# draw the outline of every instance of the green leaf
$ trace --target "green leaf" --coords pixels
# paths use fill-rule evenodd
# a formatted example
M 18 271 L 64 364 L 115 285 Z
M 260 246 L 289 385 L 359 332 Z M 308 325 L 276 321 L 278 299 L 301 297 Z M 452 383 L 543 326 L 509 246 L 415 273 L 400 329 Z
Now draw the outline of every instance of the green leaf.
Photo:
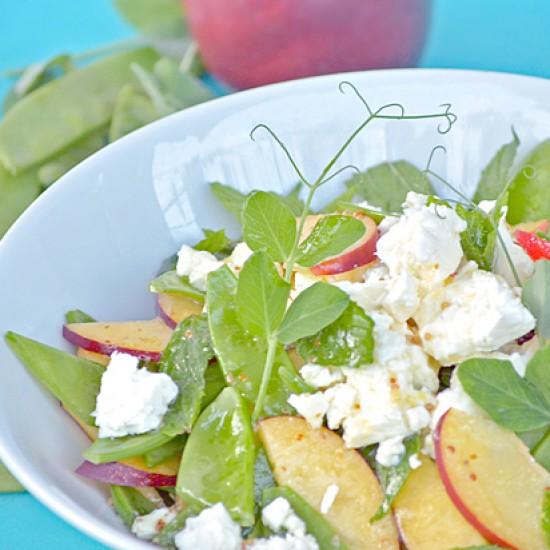
M 290 284 L 286 282 L 280 277 L 276 267 L 264 251 L 259 251 L 252 254 L 243 266 L 238 281 L 237 298 L 237 306 L 240 322 L 244 328 L 259 336 L 268 336 L 274 333 L 279 325 L 284 315 L 290 291 Z
M 66 323 L 81 323 L 96 322 L 96 319 L 91 316 L 83 311 L 78 309 L 74 310 L 67 311 L 65 315 Z
M 353 196 L 357 195 L 366 200 L 372 205 L 377 206 L 389 211 L 398 212 L 402 211 L 402 205 L 406 198 L 407 192 L 412 191 L 428 195 L 434 192 L 431 183 L 425 174 L 409 162 L 401 160 L 392 162 L 385 162 L 371 168 L 365 172 L 352 177 L 346 184 Z
M 546 399 L 539 389 L 518 375 L 509 361 L 476 358 L 467 360 L 458 367 L 458 377 L 467 394 L 481 407 L 485 410 L 496 423 L 513 431 L 522 432 L 544 427 L 550 423 L 550 398 Z
M 201 405 L 205 392 L 205 372 L 213 355 L 208 324 L 206 317 L 202 315 L 188 318 L 181 322 L 175 330 L 162 355 L 159 365 L 159 371 L 169 375 L 178 387 L 178 394 L 175 401 L 170 407 L 164 418 L 161 430 L 164 434 L 171 436 L 190 432 L 201 409 Z
M 242 210 L 248 196 L 231 187 L 218 182 L 212 182 L 210 186 L 211 191 L 218 201 L 222 203 L 226 210 L 234 215 L 240 222 L 241 218 Z
M 362 308 L 353 302 L 349 302 L 348 306 L 338 318 L 315 335 L 297 341 L 296 346 L 299 353 L 305 361 L 328 366 L 338 366 L 357 367 L 372 363 L 374 346 L 374 321 L 366 314 Z
M 265 490 L 276 486 L 276 483 L 264 449 L 260 447 L 255 460 L 254 473 L 255 482 L 254 491 L 256 507 L 256 511 L 259 512 Z
M 512 225 L 528 221 L 535 221 L 543 219 L 550 219 L 550 138 L 536 146 L 523 162 L 509 187 L 509 196 L 507 216 L 507 221 Z
M 467 259 L 475 261 L 478 264 L 479 268 L 487 271 L 491 270 L 495 244 L 496 233 L 494 228 L 488 215 L 477 209 L 468 209 L 460 204 L 456 205 L 456 212 L 467 224 L 466 228 L 460 235 L 463 252 Z
M 4 113 L 11 109 L 18 101 L 32 92 L 41 86 L 64 75 L 74 68 L 72 56 L 65 54 L 60 54 L 44 61 L 34 63 L 26 67 L 8 93 L 5 98 L 3 104 Z
M 532 454 L 536 461 L 549 471 L 550 471 L 550 429 L 547 429 L 545 436 L 539 442 L 532 450 Z
M 289 394 L 314 393 L 315 389 L 307 384 L 299 374 L 295 372 L 290 371 L 282 367 L 279 367 L 278 374 L 284 386 L 286 387 Z
M 282 262 L 289 258 L 295 244 L 297 234 L 296 219 L 292 211 L 279 196 L 273 193 L 262 191 L 255 191 L 250 194 L 245 203 L 242 214 L 244 240 L 253 251 L 265 250 L 272 260 Z
M 213 254 L 229 252 L 232 242 L 226 234 L 224 229 L 217 231 L 207 229 L 203 229 L 205 238 L 196 245 L 194 247 L 195 249 L 209 252 Z
M 234 388 L 226 388 L 211 405 L 205 409 L 199 418 L 188 440 L 184 450 L 177 480 L 176 490 L 179 497 L 197 507 L 210 506 L 218 502 L 222 503 L 235 521 L 244 526 L 254 525 L 254 472 L 255 450 L 254 438 L 247 407 Z
M 544 495 L 543 504 L 542 525 L 546 540 L 546 544 L 550 547 L 550 489 L 546 488 Z
M 167 271 L 152 281 L 149 287 L 151 292 L 158 293 L 162 293 L 182 295 L 200 303 L 204 303 L 205 296 L 203 292 L 192 286 L 189 282 L 188 277 L 179 276 L 175 270 L 171 271 Z
M 100 387 L 101 378 L 104 371 L 103 367 L 91 361 L 86 360 L 48 346 L 13 332 L 7 332 L 5 338 L 8 345 L 18 358 L 40 383 L 44 385 L 62 404 L 66 410 L 86 425 L 94 426 L 94 419 L 92 414 L 95 410 L 96 400 Z
M 139 516 L 148 514 L 158 507 L 143 495 L 140 491 L 131 487 L 112 485 L 110 486 L 112 503 L 115 511 L 127 527 L 131 528 L 135 519 Z
M 305 501 L 298 493 L 287 487 L 271 487 L 263 491 L 263 505 L 264 507 L 277 498 L 281 497 L 287 500 L 290 504 L 293 510 L 302 520 L 305 524 L 307 533 L 313 536 L 317 542 L 319 550 L 345 550 L 347 547 L 340 539 L 338 535 L 322 514 Z
M 314 227 L 310 234 L 299 246 L 299 254 L 297 260 L 299 264 L 305 267 L 310 267 L 315 265 L 330 257 L 337 255 L 362 238 L 366 230 L 365 225 L 359 220 L 351 216 L 343 215 L 330 215 L 321 217 Z
M 376 462 L 376 472 L 384 493 L 384 497 L 380 506 L 374 515 L 370 520 L 371 523 L 378 521 L 387 515 L 391 509 L 391 506 L 408 477 L 411 470 L 409 463 L 409 458 L 420 451 L 421 445 L 421 440 L 420 435 L 416 434 L 404 440 L 405 452 L 396 466 L 392 467 L 385 467 Z
M 141 48 L 111 56 L 69 73 L 59 79 L 49 82 L 21 100 L 8 112 L 0 124 L 0 160 L 11 173 L 19 173 L 34 165 L 45 161 L 95 130 L 106 126 L 110 121 L 116 99 L 121 88 L 134 79 L 130 66 L 134 62 L 150 69 L 158 58 L 154 51 L 148 48 Z
M 0 461 L 0 493 L 5 493 L 24 492 L 25 490 L 23 486 L 14 478 L 4 465 Z
M 10 175 L 0 162 L 0 239 L 19 216 L 32 202 L 40 193 L 41 187 L 36 170 L 32 169 L 15 176 Z
M 367 208 L 354 203 L 343 200 L 338 200 L 334 205 L 333 210 L 348 212 L 356 212 L 364 214 L 369 217 L 378 224 L 386 217 L 391 216 L 395 217 L 396 213 L 385 211 L 381 209 L 377 209 Z
M 255 403 L 262 378 L 261 366 L 265 364 L 267 347 L 265 339 L 256 337 L 245 330 L 239 322 L 236 303 L 237 279 L 227 266 L 223 267 L 209 275 L 207 285 L 207 296 L 208 318 L 213 346 L 221 368 L 227 381 L 237 389 L 241 395 L 251 403 Z M 264 405 L 264 413 L 270 416 L 288 413 L 292 410 L 286 401 L 291 394 L 278 376 L 271 376 Z M 295 374 L 295 370 L 282 346 L 277 349 L 275 358 L 274 373 L 281 368 Z
M 522 300 L 526 307 L 531 311 L 537 322 L 536 329 L 539 336 L 542 340 L 546 340 L 550 339 L 550 260 L 538 260 L 535 264 L 534 274 L 525 282 L 522 291 Z
M 540 390 L 547 398 L 550 403 L 550 344 L 547 344 L 546 346 L 538 350 L 530 360 L 526 368 L 525 378 Z
M 150 451 L 163 445 L 173 438 L 157 430 L 152 432 L 138 435 L 133 435 L 116 438 L 99 438 L 94 441 L 91 446 L 83 452 L 83 457 L 87 460 L 95 464 L 99 464 L 122 460 L 128 458 L 142 455 Z
M 474 202 L 478 203 L 483 200 L 496 200 L 507 186 L 511 175 L 511 171 L 520 141 L 513 127 L 512 132 L 513 138 L 511 142 L 504 145 L 498 150 L 489 163 L 483 170 L 473 198 Z
M 115 103 L 109 130 L 109 140 L 114 141 L 151 122 L 159 118 L 159 116 L 150 98 L 134 84 L 128 84 L 123 86 L 118 95 Z
M 179 435 L 162 445 L 145 453 L 143 458 L 147 467 L 151 468 L 163 463 L 175 456 L 181 454 L 185 445 L 187 439 L 187 435 Z
M 279 340 L 287 345 L 299 339 L 315 335 L 338 318 L 348 306 L 349 298 L 347 294 L 336 287 L 326 283 L 317 282 L 298 295 L 287 312 L 279 329 L 278 336 Z

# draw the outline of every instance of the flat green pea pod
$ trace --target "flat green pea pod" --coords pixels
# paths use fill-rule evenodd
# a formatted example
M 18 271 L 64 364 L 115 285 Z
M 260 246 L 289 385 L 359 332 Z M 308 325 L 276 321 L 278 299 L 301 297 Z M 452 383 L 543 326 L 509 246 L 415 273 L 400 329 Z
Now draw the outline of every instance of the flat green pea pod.
M 180 435 L 160 446 L 144 454 L 143 458 L 147 467 L 152 468 L 160 464 L 161 464 L 182 452 L 187 439 L 187 435 Z
M 316 539 L 320 550 L 346 550 L 347 546 L 341 541 L 336 533 L 321 514 L 312 507 L 296 493 L 288 487 L 279 487 L 266 488 L 263 493 L 263 506 L 265 506 L 277 498 L 281 497 L 287 500 L 296 514 L 303 520 L 306 525 L 307 533 L 311 535 Z
M 80 69 L 72 71 L 60 78 L 46 84 L 22 99 L 8 112 L 0 124 L 0 160 L 11 173 L 19 173 L 34 165 L 43 162 L 93 131 L 107 125 L 111 119 L 115 102 L 120 89 L 129 82 L 134 81 L 131 64 L 138 64 L 145 68 L 152 69 L 159 56 L 150 48 L 141 48 L 111 56 Z
M 244 398 L 254 403 L 259 390 L 266 353 L 266 345 L 263 339 L 254 336 L 245 330 L 239 322 L 235 300 L 237 289 L 237 279 L 228 267 L 224 266 L 209 276 L 207 286 L 208 317 L 213 346 L 222 369 L 229 383 L 237 389 Z M 264 405 L 264 413 L 271 416 L 288 413 L 292 410 L 286 402 L 291 392 L 277 374 L 280 368 L 295 374 L 294 368 L 282 346 L 278 346 L 275 362 Z
M 127 527 L 131 528 L 136 517 L 148 514 L 158 507 L 142 494 L 139 490 L 130 487 L 113 485 L 110 487 L 113 506 L 116 512 Z
M 233 519 L 243 526 L 250 526 L 254 524 L 254 477 L 255 445 L 247 407 L 235 389 L 226 387 L 220 394 L 200 415 L 188 439 L 183 454 L 178 475 L 176 489 L 177 495 L 196 509 L 213 505 L 219 502 L 223 503 Z
M 92 413 L 95 409 L 97 396 L 100 388 L 101 377 L 104 371 L 103 367 L 91 361 L 86 360 L 48 346 L 13 332 L 7 332 L 5 338 L 7 343 L 18 358 L 34 376 L 40 382 L 60 401 L 65 409 L 78 420 L 89 426 L 95 426 Z
M 512 225 L 528 221 L 537 221 L 543 219 L 550 219 L 550 139 L 542 142 L 534 148 L 524 161 L 509 187 L 507 221 Z

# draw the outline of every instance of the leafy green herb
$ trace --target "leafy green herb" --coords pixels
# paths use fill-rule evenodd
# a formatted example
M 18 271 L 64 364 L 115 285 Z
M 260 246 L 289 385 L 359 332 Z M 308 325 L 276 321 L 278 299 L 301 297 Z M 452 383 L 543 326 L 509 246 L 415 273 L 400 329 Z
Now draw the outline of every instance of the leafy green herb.
M 195 506 L 210 506 L 221 501 L 236 522 L 245 526 L 254 525 L 254 471 L 255 451 L 254 438 L 246 406 L 234 388 L 225 388 L 216 400 L 202 412 L 188 440 L 184 450 L 178 475 L 176 491 L 179 497 Z
M 545 140 L 536 146 L 523 162 L 509 187 L 509 196 L 507 216 L 507 221 L 513 225 L 527 221 L 535 221 L 543 219 L 550 219 L 550 140 Z
M 287 345 L 300 339 L 314 335 L 333 322 L 341 315 L 348 305 L 349 301 L 347 294 L 334 286 L 326 283 L 318 282 L 301 292 L 288 310 L 278 331 L 278 337 L 280 341 Z
M 96 319 L 91 316 L 83 311 L 78 309 L 67 311 L 65 315 L 66 323 L 70 324 L 71 323 L 81 323 L 96 322 Z
M 354 176 L 347 182 L 348 193 L 344 200 L 353 191 L 353 196 L 359 196 L 373 205 L 392 212 L 400 212 L 408 192 L 412 191 L 428 195 L 434 192 L 431 183 L 425 174 L 409 162 L 401 160 L 392 162 L 384 162 L 369 169 L 365 172 Z
M 39 381 L 60 401 L 66 410 L 86 425 L 94 426 L 94 419 L 92 414 L 96 406 L 96 399 L 99 392 L 101 377 L 104 371 L 103 367 L 95 363 L 56 349 L 13 332 L 7 332 L 5 338 L 8 345 L 18 358 L 34 376 Z
M 303 378 L 296 373 L 282 367 L 280 367 L 278 371 L 278 375 L 290 394 L 312 393 L 316 390 L 307 384 L 303 379 Z
M 549 471 L 550 471 L 550 430 L 547 430 L 546 434 L 532 450 L 532 454 L 536 461 Z
M 282 262 L 286 261 L 292 253 L 297 236 L 296 219 L 291 209 L 275 193 L 260 191 L 255 191 L 250 194 L 245 203 L 242 211 L 243 233 L 244 240 L 253 251 L 264 250 L 272 260 Z
M 365 225 L 359 220 L 351 216 L 343 215 L 330 215 L 321 217 L 314 227 L 310 234 L 299 246 L 299 250 L 297 262 L 304 267 L 311 267 L 330 257 L 337 255 L 362 238 L 365 232 Z
M 66 74 L 63 78 L 49 82 L 21 100 L 8 112 L 0 124 L 0 160 L 11 173 L 19 173 L 36 164 L 45 161 L 98 128 L 105 127 L 110 121 L 115 101 L 120 89 L 134 79 L 130 67 L 133 62 L 151 69 L 158 57 L 150 48 L 141 48 L 117 54 Z
M 546 396 L 550 399 L 550 344 L 547 344 L 546 346 L 538 350 L 530 360 L 527 366 L 525 374 L 525 378 L 535 386 Z
M 127 84 L 121 88 L 116 100 L 113 111 L 112 118 L 109 130 L 109 140 L 114 141 L 151 122 L 159 118 L 159 116 L 150 98 L 134 84 Z
M 542 390 L 526 379 L 521 378 L 514 369 L 510 361 L 491 359 L 476 358 L 465 361 L 458 367 L 458 377 L 467 394 L 481 407 L 488 413 L 495 422 L 513 431 L 522 432 L 541 428 L 550 424 L 550 395 L 545 395 Z
M 240 321 L 243 327 L 260 336 L 270 336 L 278 327 L 284 315 L 290 290 L 290 284 L 281 279 L 275 266 L 264 251 L 257 251 L 245 263 L 238 279 L 237 304 Z
M 214 196 L 220 201 L 227 211 L 233 214 L 240 223 L 242 210 L 247 197 L 248 196 L 231 187 L 218 182 L 214 182 L 209 186 Z
M 501 194 L 506 187 L 510 179 L 511 171 L 517 152 L 520 141 L 513 127 L 512 132 L 513 138 L 511 142 L 504 145 L 499 149 L 482 172 L 480 180 L 473 198 L 474 202 L 478 203 L 483 200 L 496 200 Z
M 260 447 L 257 454 L 254 469 L 255 484 L 254 489 L 254 495 L 256 506 L 256 513 L 260 512 L 263 494 L 265 490 L 276 486 L 276 483 L 274 479 L 273 474 L 263 447 Z
M 541 260 L 535 262 L 534 274 L 526 282 L 523 287 L 522 294 L 522 300 L 525 305 L 531 312 L 535 318 L 537 323 L 536 327 L 538 335 L 542 340 L 546 340 L 550 339 L 550 260 Z
M 92 444 L 83 454 L 85 459 L 95 464 L 99 464 L 122 460 L 128 458 L 142 455 L 150 451 L 163 445 L 173 438 L 168 436 L 157 430 L 143 434 L 114 438 L 98 438 Z
M 23 486 L 14 478 L 4 465 L 0 461 L 0 493 L 24 492 L 25 490 Z
M 215 362 L 210 364 L 205 373 L 205 389 L 202 401 L 202 408 L 204 408 L 210 404 L 219 394 L 227 384 L 221 369 L 218 363 Z
M 281 497 L 287 500 L 296 514 L 306 523 L 307 532 L 315 538 L 320 550 L 345 550 L 347 547 L 340 539 L 338 535 L 322 514 L 305 501 L 298 493 L 287 487 L 272 487 L 264 490 L 263 495 L 263 506 L 265 506 L 277 498 Z
M 213 351 L 211 347 L 208 323 L 205 315 L 189 317 L 181 322 L 174 332 L 162 355 L 159 365 L 159 371 L 169 375 L 178 387 L 178 394 L 175 401 L 164 418 L 161 430 L 165 435 L 174 436 L 183 433 L 189 433 L 200 412 L 202 400 L 205 392 L 205 372 L 213 355 Z
M 409 462 L 409 458 L 420 451 L 421 443 L 421 437 L 417 434 L 404 440 L 405 452 L 396 466 L 392 467 L 385 467 L 376 462 L 376 471 L 384 492 L 384 499 L 374 516 L 369 521 L 373 523 L 381 519 L 387 515 L 391 509 L 392 504 L 407 479 L 411 469 Z
M 204 293 L 191 285 L 188 278 L 186 277 L 179 276 L 175 270 L 165 272 L 150 283 L 150 292 L 182 295 L 203 304 L 205 298 Z
M 348 306 L 340 316 L 332 323 L 313 336 L 299 340 L 296 344 L 299 353 L 305 361 L 323 365 L 356 367 L 372 363 L 373 359 L 374 341 L 373 331 L 375 322 L 365 313 L 363 309 L 353 302 L 349 302 Z
M 367 208 L 354 203 L 343 200 L 340 200 L 335 203 L 333 210 L 348 212 L 356 212 L 364 214 L 369 217 L 373 220 L 378 224 L 386 217 L 395 217 L 401 215 L 397 213 L 391 212 L 380 209 Z
M 490 218 L 484 213 L 478 209 L 468 209 L 461 204 L 457 204 L 456 208 L 456 212 L 467 224 L 467 228 L 460 234 L 462 248 L 467 259 L 475 261 L 478 264 L 479 268 L 487 271 L 491 270 L 494 252 L 496 232 Z
M 195 245 L 195 249 L 209 252 L 213 254 L 228 252 L 232 242 L 227 236 L 224 229 L 216 231 L 204 229 L 205 238 Z
M 116 512 L 127 527 L 131 528 L 135 519 L 139 516 L 148 514 L 158 508 L 138 490 L 131 487 L 112 485 L 110 486 L 113 506 Z

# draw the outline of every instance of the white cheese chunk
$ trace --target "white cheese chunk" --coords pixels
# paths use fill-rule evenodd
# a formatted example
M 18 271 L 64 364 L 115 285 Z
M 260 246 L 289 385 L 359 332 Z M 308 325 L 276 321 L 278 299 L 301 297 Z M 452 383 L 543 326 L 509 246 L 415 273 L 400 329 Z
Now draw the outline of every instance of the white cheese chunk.
M 164 527 L 167 524 L 175 518 L 177 514 L 177 512 L 174 508 L 163 507 L 154 510 L 148 514 L 142 516 L 138 516 L 134 521 L 131 529 L 134 534 L 138 537 L 145 540 L 152 540 Z
M 330 484 L 325 491 L 320 506 L 320 510 L 321 514 L 326 515 L 331 509 L 340 490 L 339 486 L 335 484 Z
M 293 394 L 289 397 L 288 402 L 300 415 L 304 417 L 313 428 L 317 429 L 321 427 L 323 422 L 324 416 L 327 412 L 328 408 L 328 401 L 325 395 L 321 392 L 309 394 L 307 393 L 297 394 Z
M 273 536 L 266 539 L 257 539 L 251 544 L 246 546 L 247 550 L 319 550 L 318 544 L 315 538 L 310 535 L 296 536 L 289 533 L 283 536 Z
M 204 510 L 197 516 L 187 519 L 184 529 L 175 536 L 175 544 L 178 550 L 241 550 L 242 546 L 242 541 L 240 527 L 232 519 L 223 505 L 219 503 L 211 507 Z
M 418 453 L 414 453 L 414 454 L 410 456 L 408 460 L 409 466 L 412 470 L 417 469 L 422 465 L 422 463 L 418 455 Z
M 302 519 L 296 515 L 289 502 L 284 497 L 278 497 L 262 509 L 262 521 L 265 526 L 269 527 L 272 531 L 277 532 L 283 529 L 296 536 L 300 536 L 306 534 L 306 526 Z
M 236 272 L 238 273 L 242 268 L 245 263 L 253 253 L 253 252 L 248 246 L 245 242 L 241 242 L 236 245 L 227 261 L 229 266 Z
M 191 285 L 202 291 L 206 290 L 207 277 L 209 273 L 216 270 L 224 264 L 216 259 L 214 255 L 206 251 L 197 251 L 187 245 L 183 245 L 178 254 L 178 259 L 176 269 L 178 276 L 187 276 Z
M 339 368 L 330 368 L 314 364 L 305 364 L 300 369 L 300 374 L 306 383 L 315 388 L 325 388 L 335 383 L 343 380 L 343 374 Z
M 96 422 L 99 428 L 99 437 L 119 437 L 127 435 L 145 433 L 159 427 L 170 403 L 174 400 L 178 392 L 178 388 L 169 376 L 163 373 L 153 373 L 144 368 L 138 369 L 139 359 L 131 355 L 114 352 L 111 357 L 110 363 L 102 376 L 100 392 L 97 398 L 95 414 Z
M 382 441 L 379 445 L 375 457 L 376 461 L 383 466 L 388 467 L 393 467 L 398 465 L 405 451 L 405 448 L 402 437 L 395 437 Z

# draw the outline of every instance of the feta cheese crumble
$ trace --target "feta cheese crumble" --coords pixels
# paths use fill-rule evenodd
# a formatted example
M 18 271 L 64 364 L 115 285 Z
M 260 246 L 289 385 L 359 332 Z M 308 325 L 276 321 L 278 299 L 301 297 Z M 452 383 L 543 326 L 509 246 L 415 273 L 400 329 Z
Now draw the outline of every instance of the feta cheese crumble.
M 305 364 L 300 369 L 300 374 L 306 383 L 315 388 L 324 388 L 343 380 L 343 375 L 340 369 L 336 368 L 330 368 L 314 364 Z
M 144 368 L 138 369 L 139 358 L 127 354 L 115 352 L 111 357 L 109 365 L 102 376 L 100 391 L 97 397 L 95 414 L 96 422 L 99 428 L 99 437 L 119 437 L 128 435 L 145 433 L 159 427 L 170 403 L 174 400 L 178 392 L 178 388 L 169 376 L 163 373 L 153 373 Z
M 433 291 L 423 302 L 414 317 L 419 328 L 424 350 L 444 365 L 455 364 L 482 352 L 494 351 L 509 342 L 523 335 L 535 327 L 535 319 L 516 294 L 503 279 L 490 272 L 478 270 L 473 262 L 469 262 L 459 273 L 454 281 Z
M 245 263 L 253 253 L 253 252 L 248 246 L 245 242 L 240 242 L 234 248 L 231 255 L 228 259 L 228 264 L 234 271 L 238 272 L 241 270 Z
M 179 251 L 176 271 L 179 276 L 187 276 L 191 285 L 202 291 L 206 290 L 207 277 L 209 273 L 216 270 L 224 264 L 216 259 L 214 255 L 206 251 L 196 251 L 191 247 L 184 244 Z
M 175 544 L 178 550 L 241 550 L 242 546 L 241 529 L 232 519 L 223 504 L 218 503 L 213 506 L 202 511 L 199 515 L 187 519 L 184 529 L 175 536 Z
M 145 540 L 152 540 L 164 527 L 168 523 L 176 517 L 177 513 L 176 508 L 161 507 L 145 515 L 136 517 L 130 530 L 138 537 Z
M 297 394 L 293 394 L 288 398 L 288 403 L 298 411 L 314 429 L 319 429 L 322 425 L 324 417 L 328 410 L 329 403 L 325 395 L 321 392 L 309 394 L 307 393 Z
M 376 461 L 383 466 L 388 467 L 393 467 L 398 465 L 405 451 L 405 448 L 402 437 L 395 437 L 382 441 L 379 445 L 375 457 Z
M 337 496 L 340 490 L 339 486 L 335 484 L 330 484 L 327 488 L 323 496 L 320 506 L 320 510 L 321 514 L 325 515 L 329 512 L 332 507 Z

